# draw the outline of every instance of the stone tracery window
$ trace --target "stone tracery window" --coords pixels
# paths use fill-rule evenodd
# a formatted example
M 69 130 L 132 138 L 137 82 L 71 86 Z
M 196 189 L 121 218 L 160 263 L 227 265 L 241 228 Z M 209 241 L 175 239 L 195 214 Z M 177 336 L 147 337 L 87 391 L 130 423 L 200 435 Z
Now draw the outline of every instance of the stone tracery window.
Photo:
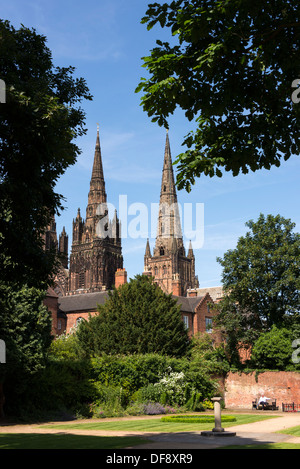
M 85 272 L 83 271 L 82 270 L 79 274 L 79 288 L 84 288 L 85 286 Z

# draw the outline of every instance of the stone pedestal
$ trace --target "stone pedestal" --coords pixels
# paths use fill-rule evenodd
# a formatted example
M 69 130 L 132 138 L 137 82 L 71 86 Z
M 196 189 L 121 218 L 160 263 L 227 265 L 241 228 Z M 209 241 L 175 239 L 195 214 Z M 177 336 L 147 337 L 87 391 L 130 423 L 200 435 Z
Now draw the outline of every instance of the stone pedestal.
M 201 436 L 215 437 L 219 436 L 221 437 L 225 437 L 236 436 L 236 432 L 231 432 L 225 431 L 223 427 L 222 429 L 221 414 L 221 397 L 217 397 L 210 399 L 214 402 L 214 406 L 215 428 L 211 431 L 205 431 L 201 432 Z
M 211 399 L 214 404 L 214 410 L 215 424 L 215 428 L 211 431 L 216 432 L 224 432 L 224 429 L 222 428 L 221 417 L 221 397 L 216 397 Z

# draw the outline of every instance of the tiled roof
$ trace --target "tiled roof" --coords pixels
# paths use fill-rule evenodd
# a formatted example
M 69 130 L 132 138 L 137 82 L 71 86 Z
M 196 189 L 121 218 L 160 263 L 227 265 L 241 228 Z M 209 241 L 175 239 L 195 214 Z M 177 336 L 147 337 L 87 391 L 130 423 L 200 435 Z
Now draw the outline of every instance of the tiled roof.
M 102 292 L 89 293 L 74 295 L 61 297 L 58 299 L 59 309 L 64 312 L 68 313 L 74 311 L 87 311 L 96 310 L 98 304 L 104 304 L 108 296 L 108 291 Z
M 60 311 L 67 313 L 74 311 L 89 311 L 96 310 L 98 304 L 103 305 L 108 297 L 108 291 L 103 292 L 87 293 L 83 294 L 73 295 L 69 296 L 59 297 L 58 302 Z M 204 297 L 181 297 L 173 296 L 173 298 L 177 300 L 181 307 L 181 312 L 194 312 L 196 307 Z

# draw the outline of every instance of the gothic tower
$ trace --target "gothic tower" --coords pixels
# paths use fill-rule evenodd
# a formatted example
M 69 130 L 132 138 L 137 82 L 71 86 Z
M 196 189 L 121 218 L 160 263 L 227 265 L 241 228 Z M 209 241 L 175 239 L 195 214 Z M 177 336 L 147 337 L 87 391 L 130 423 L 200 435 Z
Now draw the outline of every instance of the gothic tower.
M 168 132 L 167 131 L 162 176 L 156 242 L 152 256 L 148 239 L 144 259 L 144 273 L 152 276 L 155 280 L 166 293 L 172 293 L 177 296 L 185 296 L 188 288 L 198 288 L 198 280 L 195 274 L 195 259 L 191 243 L 189 247 L 188 255 L 186 256 L 185 248 L 183 242 L 179 208 L 177 198 L 171 154 Z
M 69 294 L 74 294 L 100 291 L 108 289 L 111 289 L 115 281 L 115 272 L 119 269 L 123 268 L 123 262 L 121 242 L 121 227 L 116 211 L 112 221 L 109 220 L 107 201 L 100 143 L 99 130 L 98 126 L 92 173 L 86 211 L 86 217 L 85 221 L 81 216 L 79 208 L 75 221 L 73 219 L 73 240 L 70 261 L 70 269 Z

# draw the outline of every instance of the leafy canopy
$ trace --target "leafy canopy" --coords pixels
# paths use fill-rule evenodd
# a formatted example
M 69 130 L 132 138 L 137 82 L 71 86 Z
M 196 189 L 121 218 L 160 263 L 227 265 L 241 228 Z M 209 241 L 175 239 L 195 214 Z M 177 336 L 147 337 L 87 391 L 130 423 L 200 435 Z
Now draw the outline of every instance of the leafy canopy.
M 273 326 L 290 328 L 295 331 L 299 329 L 300 301 L 299 297 L 300 285 L 300 234 L 294 232 L 295 224 L 279 215 L 275 216 L 261 214 L 256 222 L 252 220 L 245 224 L 251 230 L 238 240 L 237 247 L 226 252 L 223 257 L 217 259 L 223 268 L 222 278 L 224 289 L 226 293 L 224 300 L 218 305 L 219 314 L 216 320 L 226 333 L 232 346 L 236 346 L 240 342 L 252 345 L 261 333 L 270 331 Z
M 182 356 L 187 352 L 189 344 L 188 334 L 181 318 L 180 309 L 176 302 L 170 295 L 166 295 L 149 277 L 138 275 L 128 283 L 109 293 L 109 297 L 105 304 L 98 307 L 99 314 L 81 323 L 77 332 L 78 340 L 82 347 L 87 353 L 98 354 L 104 353 L 111 354 L 135 354 L 156 353 L 178 357 Z
M 27 377 L 44 367 L 46 352 L 51 342 L 51 314 L 42 304 L 48 284 L 53 275 L 55 256 L 43 250 L 42 236 L 51 216 L 63 209 L 63 197 L 55 192 L 56 183 L 65 170 L 75 162 L 80 150 L 73 140 L 84 134 L 84 113 L 78 104 L 84 99 L 92 99 L 84 79 L 73 77 L 75 71 L 73 67 L 62 68 L 54 67 L 50 51 L 46 45 L 46 38 L 25 26 L 15 29 L 8 21 L 0 20 L 0 78 L 5 84 L 5 103 L 0 103 L 0 338 L 5 341 L 7 362 L 0 366 L 0 416 L 3 409 L 3 381 L 7 389 L 18 389 L 21 393 Z
M 53 258 L 43 251 L 41 235 L 48 223 L 51 215 L 63 209 L 63 197 L 55 192 L 55 187 L 59 178 L 69 166 L 75 163 L 80 150 L 73 140 L 85 133 L 84 122 L 85 113 L 78 104 L 84 99 L 90 100 L 91 96 L 83 78 L 74 78 L 75 67 L 54 67 L 50 51 L 46 45 L 46 38 L 35 31 L 24 26 L 17 30 L 7 21 L 0 20 L 0 76 L 6 87 L 6 103 L 0 104 L 0 264 L 0 280 L 38 287 L 47 283 L 53 264 Z
M 5 380 L 21 383 L 24 377 L 35 373 L 45 365 L 46 354 L 51 342 L 51 315 L 46 307 L 42 303 L 45 293 L 33 287 L 23 287 L 17 291 L 9 286 L 0 285 L 0 306 L 1 310 L 0 319 L 0 333 L 1 339 L 5 341 L 6 347 L 6 363 L 0 366 L 0 384 Z
M 293 336 L 291 331 L 285 328 L 280 329 L 275 326 L 273 326 L 269 332 L 266 332 L 260 336 L 253 346 L 251 357 L 251 362 L 256 366 L 267 369 L 277 369 L 284 370 L 288 367 L 292 368 L 292 357 L 293 353 L 292 342 Z
M 299 55 L 300 33 L 300 6 L 297 0 L 262 1 L 258 0 L 176 0 L 169 3 L 154 3 L 149 5 L 143 21 L 149 30 L 158 24 L 163 28 L 169 28 L 172 35 L 170 42 L 157 41 L 149 56 L 142 59 L 150 77 L 141 79 L 136 91 L 143 92 L 141 104 L 150 117 L 161 126 L 168 127 L 168 118 L 179 106 L 196 129 L 185 136 L 184 143 L 188 150 L 177 157 L 178 168 L 177 182 L 179 187 L 189 190 L 201 174 L 222 177 L 222 169 L 232 172 L 234 176 L 263 168 L 270 169 L 273 165 L 280 166 L 282 159 L 287 160 L 293 154 L 299 154 L 300 144 L 298 129 L 299 125 L 300 107 L 292 102 L 292 82 L 300 76 Z

